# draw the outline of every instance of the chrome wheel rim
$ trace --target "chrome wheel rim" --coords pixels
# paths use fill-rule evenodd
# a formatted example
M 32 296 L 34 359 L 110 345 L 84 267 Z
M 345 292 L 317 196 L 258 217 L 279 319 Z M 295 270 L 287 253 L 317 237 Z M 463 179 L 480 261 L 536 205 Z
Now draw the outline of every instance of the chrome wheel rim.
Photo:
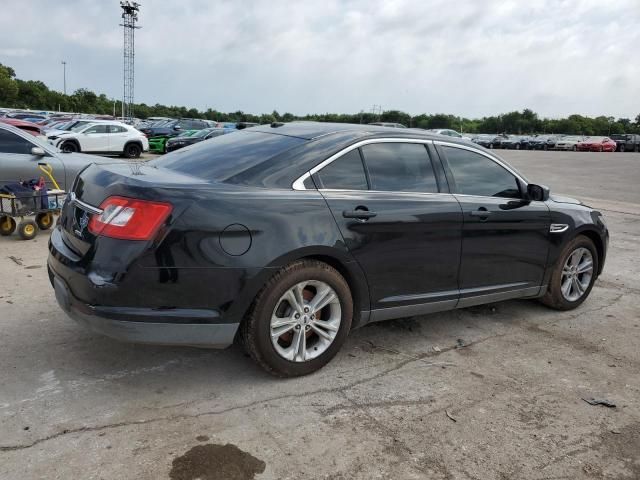
M 271 317 L 270 328 L 271 341 L 274 348 L 281 357 L 293 362 L 304 362 L 316 358 L 326 351 L 334 341 L 340 327 L 342 314 L 339 298 L 334 289 L 324 282 L 315 280 L 310 280 L 298 283 L 285 292 L 277 302 Z
M 580 247 L 573 251 L 568 257 L 563 268 L 561 282 L 561 293 L 566 300 L 573 302 L 578 300 L 584 295 L 590 284 L 593 274 L 593 257 L 590 251 L 584 247 Z

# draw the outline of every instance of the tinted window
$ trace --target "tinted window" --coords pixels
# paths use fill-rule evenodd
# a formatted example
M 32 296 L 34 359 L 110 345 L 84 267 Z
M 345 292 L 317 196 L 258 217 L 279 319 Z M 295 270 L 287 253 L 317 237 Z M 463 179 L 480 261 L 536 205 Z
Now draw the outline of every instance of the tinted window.
M 155 165 L 215 181 L 228 181 L 234 183 L 242 183 L 240 177 L 245 172 L 289 149 L 304 143 L 304 139 L 282 135 L 259 132 L 249 129 L 241 131 L 225 134 L 204 142 L 172 152 L 155 161 L 149 162 Z
M 362 146 L 362 150 L 369 175 L 372 190 L 387 191 L 430 192 L 437 192 L 438 190 L 434 172 L 426 149 L 423 144 L 411 143 L 381 143 Z
M 490 159 L 477 153 L 453 147 L 443 147 L 448 163 L 456 184 L 458 193 L 470 195 L 515 198 L 521 197 L 516 178 L 504 168 Z
M 117 125 L 110 125 L 109 128 L 110 133 L 123 133 L 127 132 L 127 129 L 121 126 Z
M 17 135 L 12 132 L 0 129 L 0 153 L 23 154 L 31 154 L 31 150 L 34 145 L 30 142 Z
M 327 166 L 322 169 L 318 174 L 323 188 L 332 189 L 361 190 L 366 190 L 368 187 L 365 173 L 361 158 L 358 149 L 349 152 L 337 159 Z
M 89 128 L 82 133 L 91 134 L 100 134 L 107 133 L 108 131 L 108 126 L 106 125 L 96 125 L 94 126 Z

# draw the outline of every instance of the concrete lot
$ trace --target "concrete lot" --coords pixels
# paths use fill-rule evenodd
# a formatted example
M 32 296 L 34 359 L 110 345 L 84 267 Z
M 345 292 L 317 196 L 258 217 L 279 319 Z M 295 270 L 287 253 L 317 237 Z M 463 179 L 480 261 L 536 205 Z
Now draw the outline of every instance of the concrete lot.
M 368 326 L 353 333 L 335 360 L 319 373 L 304 378 L 282 381 L 264 374 L 236 347 L 223 351 L 121 344 L 85 331 L 66 317 L 57 307 L 45 272 L 47 234 L 29 242 L 0 237 L 0 478 L 171 479 L 258 478 L 389 479 L 547 479 L 640 478 L 640 194 L 640 154 L 499 152 L 532 180 L 548 184 L 554 191 L 579 196 L 605 212 L 612 236 L 607 265 L 588 301 L 576 311 L 557 313 L 531 301 L 516 301 Z M 596 397 L 615 402 L 616 408 L 588 405 L 582 397 Z M 8 257 L 23 259 L 20 266 Z

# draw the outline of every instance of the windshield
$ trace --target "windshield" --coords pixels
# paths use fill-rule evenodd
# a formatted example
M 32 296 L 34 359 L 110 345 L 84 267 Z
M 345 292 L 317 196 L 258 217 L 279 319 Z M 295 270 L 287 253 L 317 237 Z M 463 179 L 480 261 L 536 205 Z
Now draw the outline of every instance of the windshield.
M 198 131 L 194 134 L 192 136 L 197 138 L 204 137 L 210 133 L 210 132 L 216 130 L 212 128 L 206 128 L 208 129 L 203 129 Z

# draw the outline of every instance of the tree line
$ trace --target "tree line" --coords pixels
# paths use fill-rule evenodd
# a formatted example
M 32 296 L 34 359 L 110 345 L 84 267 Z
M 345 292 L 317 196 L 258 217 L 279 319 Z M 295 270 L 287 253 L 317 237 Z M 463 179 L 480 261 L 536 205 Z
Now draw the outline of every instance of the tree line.
M 622 133 L 640 133 L 640 113 L 633 119 L 608 116 L 589 117 L 576 114 L 557 119 L 541 118 L 536 113 L 529 109 L 475 119 L 440 113 L 413 115 L 397 110 L 388 110 L 379 114 L 364 112 L 349 114 L 326 113 L 297 116 L 290 113 L 281 114 L 275 110 L 271 113 L 258 115 L 242 112 L 221 112 L 210 108 L 204 111 L 182 106 L 150 105 L 142 103 L 133 105 L 136 117 L 143 119 L 154 116 L 192 118 L 201 118 L 218 121 L 270 123 L 300 120 L 346 123 L 368 123 L 377 121 L 401 123 L 407 126 L 427 129 L 446 128 L 469 133 L 500 133 L 519 134 L 542 133 L 568 133 L 588 135 L 606 135 Z M 2 107 L 98 114 L 120 114 L 120 101 L 84 88 L 77 89 L 69 95 L 49 89 L 43 82 L 16 78 L 15 71 L 10 67 L 0 64 L 0 103 Z

